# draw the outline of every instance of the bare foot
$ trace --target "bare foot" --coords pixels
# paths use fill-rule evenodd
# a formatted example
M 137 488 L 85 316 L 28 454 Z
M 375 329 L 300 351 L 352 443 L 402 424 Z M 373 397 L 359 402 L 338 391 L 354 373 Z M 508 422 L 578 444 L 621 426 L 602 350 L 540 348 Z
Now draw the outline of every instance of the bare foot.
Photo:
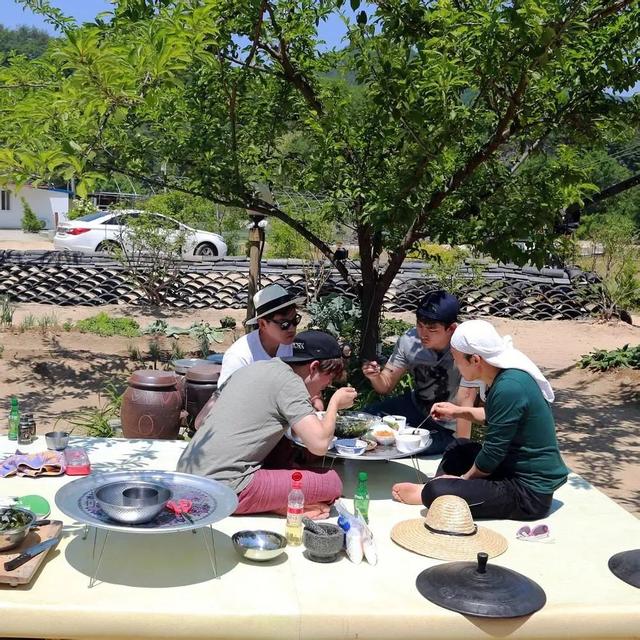
M 304 509 L 304 513 L 303 515 L 313 520 L 320 520 L 329 518 L 330 514 L 330 508 L 329 504 L 325 503 L 317 503 L 313 504 L 305 504 Z
M 321 503 L 305 504 L 303 515 L 313 520 L 320 520 L 330 518 L 330 504 L 319 502 Z M 286 506 L 283 509 L 275 510 L 272 512 L 281 515 L 286 516 L 287 512 Z
M 422 505 L 422 500 L 421 495 L 425 484 L 405 483 L 396 483 L 392 489 L 392 496 L 394 500 L 407 504 L 416 505 Z

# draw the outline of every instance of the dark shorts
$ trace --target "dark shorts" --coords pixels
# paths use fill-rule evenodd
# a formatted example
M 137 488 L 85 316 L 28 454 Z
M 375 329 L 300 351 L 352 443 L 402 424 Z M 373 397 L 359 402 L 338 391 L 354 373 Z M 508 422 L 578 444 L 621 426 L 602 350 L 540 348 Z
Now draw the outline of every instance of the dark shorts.
M 482 445 L 465 439 L 460 439 L 445 452 L 435 478 L 426 484 L 422 492 L 422 502 L 428 508 L 436 498 L 445 495 L 456 495 L 465 499 L 469 505 L 474 518 L 526 520 L 535 520 L 545 517 L 550 511 L 553 495 L 537 493 L 526 487 L 514 477 L 500 472 L 500 468 L 493 474 L 483 479 L 466 480 L 449 478 L 437 478 L 443 474 L 460 476 L 471 468 Z

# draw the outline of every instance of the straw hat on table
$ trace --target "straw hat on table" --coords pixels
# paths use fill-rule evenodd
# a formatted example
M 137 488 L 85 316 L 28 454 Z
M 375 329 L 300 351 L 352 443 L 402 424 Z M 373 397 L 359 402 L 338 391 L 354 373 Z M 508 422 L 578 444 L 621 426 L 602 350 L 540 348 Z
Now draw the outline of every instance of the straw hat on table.
M 478 552 L 486 552 L 491 558 L 500 555 L 508 548 L 507 540 L 500 534 L 484 527 L 477 526 L 473 521 L 469 507 L 465 500 L 457 496 L 445 495 L 434 500 L 425 518 L 402 521 L 394 526 L 391 532 L 391 538 L 399 545 L 419 554 L 442 560 L 476 560 Z

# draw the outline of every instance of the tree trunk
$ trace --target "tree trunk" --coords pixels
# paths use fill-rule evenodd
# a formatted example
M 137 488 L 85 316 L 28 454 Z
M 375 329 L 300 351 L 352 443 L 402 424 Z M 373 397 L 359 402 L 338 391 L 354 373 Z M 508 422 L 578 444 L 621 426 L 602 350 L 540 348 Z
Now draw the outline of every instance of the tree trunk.
M 255 309 L 253 301 L 253 297 L 258 289 L 260 281 L 260 269 L 261 245 L 264 238 L 264 230 L 254 225 L 249 231 L 249 266 L 246 321 L 255 316 Z M 255 328 L 253 325 L 245 325 L 245 332 L 249 333 Z

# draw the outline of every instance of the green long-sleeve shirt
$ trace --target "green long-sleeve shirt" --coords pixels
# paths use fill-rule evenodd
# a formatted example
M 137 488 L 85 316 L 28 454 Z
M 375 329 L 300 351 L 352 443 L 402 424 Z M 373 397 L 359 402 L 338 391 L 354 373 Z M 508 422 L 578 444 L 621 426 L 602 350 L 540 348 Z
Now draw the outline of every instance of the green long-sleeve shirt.
M 549 403 L 545 399 L 534 379 L 526 372 L 515 369 L 504 369 L 497 375 L 487 395 L 485 411 L 488 428 L 483 446 L 475 461 L 476 466 L 481 472 L 492 473 L 500 466 L 499 473 L 517 478 L 525 487 L 542 494 L 551 494 L 566 481 L 568 472 L 559 452 L 554 420 Z

